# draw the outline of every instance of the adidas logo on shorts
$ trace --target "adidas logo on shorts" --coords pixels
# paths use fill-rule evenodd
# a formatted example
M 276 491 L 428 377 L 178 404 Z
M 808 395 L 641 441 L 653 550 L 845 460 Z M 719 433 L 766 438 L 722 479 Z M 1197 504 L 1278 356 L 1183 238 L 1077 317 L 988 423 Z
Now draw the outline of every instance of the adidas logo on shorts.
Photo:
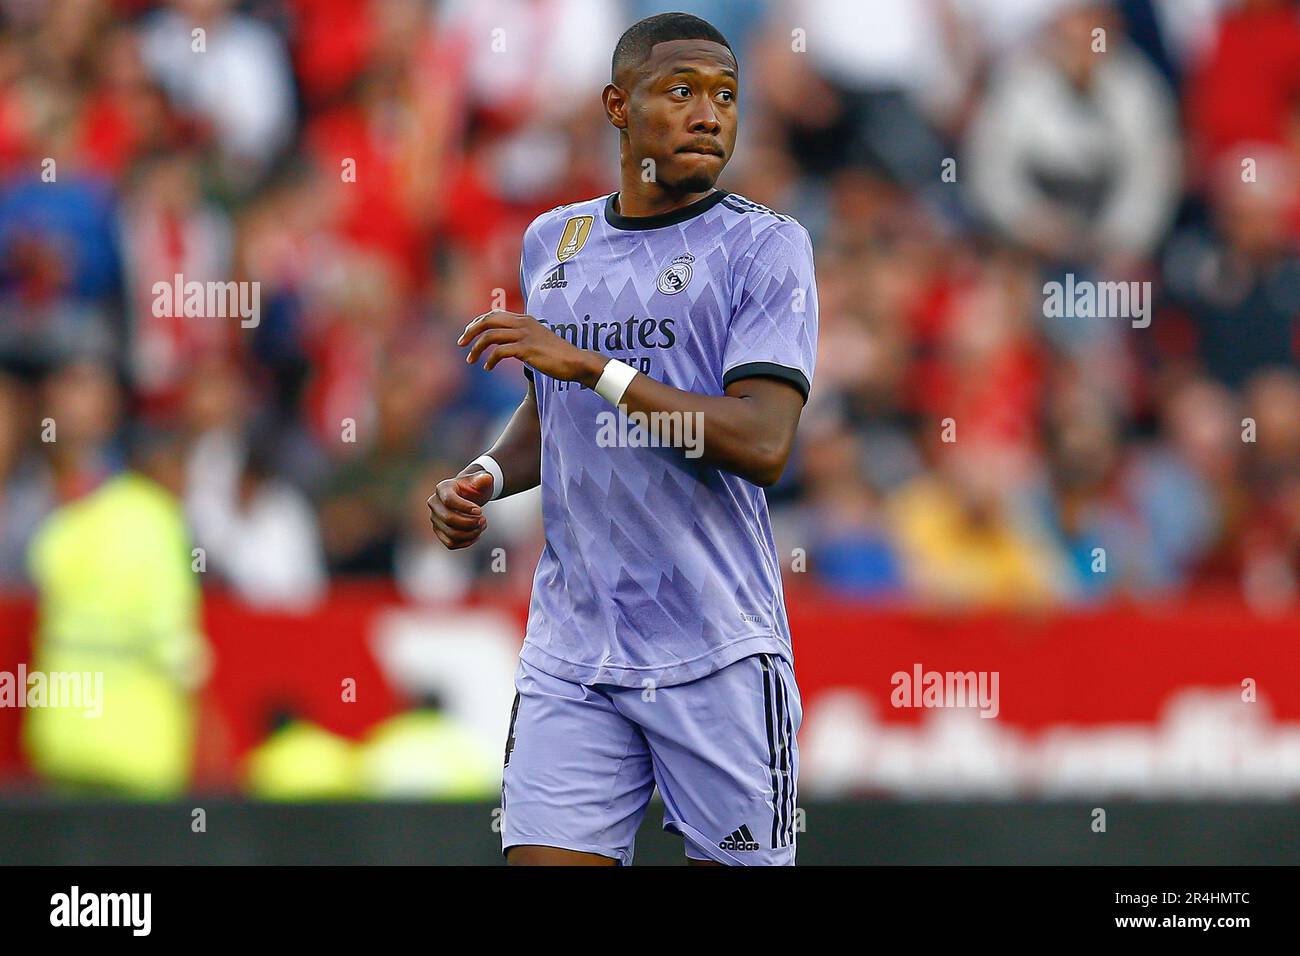
M 742 825 L 721 841 L 718 845 L 720 849 L 738 851 L 755 851 L 760 849 L 759 845 L 754 839 L 747 825 Z

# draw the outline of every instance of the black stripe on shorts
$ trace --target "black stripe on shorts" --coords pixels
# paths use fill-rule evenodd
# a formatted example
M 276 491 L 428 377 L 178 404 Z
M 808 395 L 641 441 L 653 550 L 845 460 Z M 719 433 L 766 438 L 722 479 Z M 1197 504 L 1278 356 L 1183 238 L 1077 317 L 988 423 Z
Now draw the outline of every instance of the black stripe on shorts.
M 776 847 L 779 832 L 781 807 L 778 797 L 779 783 L 777 765 L 777 753 L 775 741 L 773 717 L 774 708 L 773 703 L 771 673 L 766 655 L 757 655 L 763 674 L 765 725 L 769 754 L 769 768 L 771 777 L 773 814 L 770 847 Z

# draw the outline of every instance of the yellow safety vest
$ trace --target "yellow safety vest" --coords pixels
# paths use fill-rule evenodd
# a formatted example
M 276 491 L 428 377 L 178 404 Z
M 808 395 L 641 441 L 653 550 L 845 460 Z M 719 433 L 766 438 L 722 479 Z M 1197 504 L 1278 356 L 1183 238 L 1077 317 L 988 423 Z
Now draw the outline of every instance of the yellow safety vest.
M 181 506 L 166 489 L 141 475 L 128 472 L 111 479 L 91 493 L 54 511 L 39 529 L 28 551 L 30 571 L 39 591 L 39 624 L 31 667 L 47 674 L 102 673 L 102 698 L 98 717 L 83 708 L 43 707 L 26 710 L 23 742 L 34 770 L 51 781 L 105 787 L 133 797 L 165 798 L 184 792 L 191 775 L 196 714 L 192 691 L 205 678 L 210 654 L 200 630 L 200 590 L 191 563 L 190 544 Z

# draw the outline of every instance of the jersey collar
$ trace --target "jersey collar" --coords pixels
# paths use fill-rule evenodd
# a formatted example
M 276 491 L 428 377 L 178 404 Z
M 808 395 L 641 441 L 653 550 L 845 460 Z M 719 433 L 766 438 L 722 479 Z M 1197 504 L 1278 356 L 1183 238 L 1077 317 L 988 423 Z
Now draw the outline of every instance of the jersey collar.
M 729 191 L 718 189 L 709 195 L 685 206 L 656 215 L 627 217 L 615 211 L 615 201 L 618 193 L 610 194 L 605 205 L 605 221 L 614 228 L 634 231 L 656 229 L 685 222 L 711 209 L 729 195 Z

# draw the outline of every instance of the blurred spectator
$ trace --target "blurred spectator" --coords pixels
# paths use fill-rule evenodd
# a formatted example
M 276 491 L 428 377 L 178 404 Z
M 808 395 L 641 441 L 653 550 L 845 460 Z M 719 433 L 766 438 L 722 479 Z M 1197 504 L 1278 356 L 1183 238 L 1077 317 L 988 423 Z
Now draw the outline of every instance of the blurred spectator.
M 97 51 L 97 88 L 90 90 L 85 101 L 81 134 L 88 163 L 103 175 L 119 180 L 130 172 L 133 165 L 147 155 L 166 149 L 175 137 L 177 121 L 164 92 L 151 77 L 143 60 L 140 39 L 136 31 L 124 25 L 117 25 L 96 40 L 93 49 Z M 66 3 L 65 9 L 71 9 L 76 5 Z
M 992 444 L 960 439 L 936 449 L 937 469 L 908 483 L 893 495 L 887 505 L 903 556 L 905 572 L 911 592 L 923 602 L 951 608 L 973 604 L 1004 607 L 1041 606 L 1066 597 L 1070 591 L 1069 571 L 1060 554 L 1053 548 L 1046 529 L 1029 521 L 1012 506 L 1013 490 L 1005 480 L 1007 454 Z
M 190 544 L 178 498 L 182 473 L 178 436 L 165 433 L 137 433 L 132 467 L 58 508 L 43 525 L 30 546 L 30 571 L 39 591 L 40 624 L 33 652 L 33 668 L 48 674 L 97 675 L 103 684 L 98 716 L 90 720 L 82 710 L 69 707 L 34 708 L 26 712 L 24 739 L 31 766 L 43 779 L 65 790 L 142 798 L 171 798 L 187 789 L 192 766 L 197 704 L 195 695 L 210 671 L 209 651 L 200 629 L 200 593 L 190 562 Z
M 307 496 L 282 477 L 283 448 L 273 423 L 255 425 L 251 418 L 251 396 L 239 369 L 226 361 L 210 360 L 193 371 L 185 401 L 185 420 L 190 439 L 186 465 L 186 511 L 198 545 L 204 549 L 208 569 L 253 605 L 302 610 L 323 596 L 326 581 L 324 559 L 316 513 Z
M 295 118 L 292 74 L 283 42 L 268 25 L 257 19 L 232 10 L 234 0 L 172 0 L 169 9 L 159 11 L 146 22 L 141 33 L 144 59 L 175 104 L 197 122 L 200 141 L 218 152 L 226 178 L 237 187 L 246 187 L 262 174 L 279 150 L 289 143 Z
M 1278 370 L 1259 374 L 1247 388 L 1247 414 L 1257 430 L 1248 451 L 1249 464 L 1247 470 L 1252 511 L 1243 535 L 1243 585 L 1246 595 L 1256 606 L 1270 611 L 1293 604 L 1300 584 L 1300 375 L 1294 369 Z
M 900 599 L 905 592 L 902 561 L 882 508 L 881 497 L 862 474 L 863 448 L 853 432 L 832 425 L 802 436 L 800 461 L 811 516 L 802 541 L 790 543 L 802 546 L 814 578 L 841 594 L 879 599 Z
M 1049 527 L 1071 570 L 1071 593 L 1086 598 L 1117 595 L 1144 596 L 1169 583 L 1170 571 L 1151 560 L 1156 556 L 1145 516 L 1131 499 L 1124 481 L 1126 464 L 1122 428 L 1118 412 L 1105 395 L 1088 387 L 1082 380 L 1066 378 L 1049 399 L 1047 452 L 1048 498 L 1036 497 L 1040 520 Z
M 1295 364 L 1300 351 L 1300 248 L 1288 232 L 1287 215 L 1300 195 L 1296 162 L 1289 154 L 1262 146 L 1251 151 L 1256 155 L 1256 177 L 1247 183 L 1239 158 L 1226 156 L 1217 167 L 1210 194 L 1213 222 L 1207 227 L 1191 226 L 1174 237 L 1163 264 L 1171 297 L 1188 311 L 1201 358 L 1209 374 L 1233 388 L 1239 388 L 1256 372 L 1274 365 Z
M 120 302 L 122 283 L 117 214 L 111 181 L 88 166 L 78 142 L 80 101 L 76 89 L 64 81 L 32 71 L 15 75 L 0 100 L 16 126 L 13 163 L 0 189 L 0 362 L 13 369 L 38 373 L 73 357 L 117 360 L 123 343 Z
M 1197 574 L 1214 573 L 1221 577 L 1233 574 L 1237 558 L 1230 550 L 1243 516 L 1246 495 L 1239 473 L 1242 450 L 1239 415 L 1233 395 L 1221 385 L 1201 378 L 1178 385 L 1165 399 L 1161 411 L 1162 434 L 1169 436 L 1167 442 L 1146 443 L 1135 455 L 1125 482 L 1140 519 L 1150 531 L 1149 550 L 1137 557 L 1150 568 L 1154 579 L 1184 590 Z
M 434 62 L 434 42 L 423 19 L 429 6 L 417 0 L 387 0 L 370 4 L 372 15 L 368 29 L 368 58 L 352 82 L 336 100 L 307 117 L 303 138 L 304 149 L 320 170 L 314 201 L 320 202 L 323 191 L 329 191 L 328 209 L 338 233 L 371 252 L 384 255 L 412 284 L 424 278 L 429 270 L 431 249 L 440 237 L 431 229 L 440 212 L 454 143 L 454 91 L 457 77 L 449 62 Z
M 1246 411 L 1257 428 L 1248 476 L 1262 496 L 1287 485 L 1300 476 L 1300 374 L 1294 369 L 1279 369 L 1258 374 L 1249 384 L 1246 394 Z
M 934 126 L 961 99 L 966 79 L 953 46 L 959 35 L 948 0 L 915 3 L 908 0 L 884 0 L 869 4 L 849 4 L 828 0 L 799 0 L 788 8 L 778 7 L 758 71 L 763 93 L 786 135 L 785 145 L 805 173 L 823 175 L 849 167 L 863 167 L 914 190 L 933 191 L 938 185 L 945 150 Z
M 1037 448 L 1041 404 L 1047 372 L 1044 351 L 1031 320 L 1038 301 L 1029 264 L 1023 258 L 995 249 L 980 262 L 963 262 L 950 270 L 944 296 L 928 317 L 929 327 L 917 328 L 925 348 L 923 361 L 917 361 L 912 386 L 918 410 L 939 420 L 950 418 L 959 426 L 961 440 L 973 438 L 1006 449 L 1003 466 L 1014 470 L 1003 477 L 1011 486 L 1025 480 Z
M 967 167 L 973 198 L 999 230 L 1056 264 L 1087 262 L 1129 279 L 1133 264 L 1150 256 L 1173 214 L 1179 183 L 1179 148 L 1176 107 L 1160 75 L 1126 44 L 1120 25 L 1103 3 L 1074 0 L 1049 23 L 1035 46 L 997 66 L 968 135 Z
M 396 546 L 411 518 L 407 509 L 416 477 L 422 474 L 424 431 L 435 386 L 431 376 L 432 364 L 417 353 L 392 356 L 374 384 L 377 389 L 374 420 L 358 424 L 359 436 L 364 442 L 361 452 L 340 464 L 324 496 L 325 546 L 332 569 L 342 573 L 393 574 Z
M 170 154 L 140 167 L 124 206 L 122 230 L 128 252 L 125 273 L 129 292 L 128 309 L 131 344 L 130 364 L 136 388 L 150 414 L 172 413 L 186 373 L 199 358 L 228 352 L 238 330 L 238 318 L 185 317 L 183 301 L 173 301 L 171 310 L 159 310 L 154 285 L 161 282 L 172 288 L 175 275 L 182 275 L 182 282 L 224 280 L 232 274 L 232 228 L 223 210 L 203 200 L 199 187 L 198 161 L 188 153 Z
M 1300 10 L 1293 0 L 1243 0 L 1224 9 L 1210 44 L 1196 65 L 1187 98 L 1187 118 L 1201 168 L 1213 169 L 1225 154 L 1245 143 L 1261 143 L 1300 151 Z
M 233 483 L 221 489 L 211 482 L 187 501 L 187 509 L 197 543 L 204 549 L 208 570 L 217 572 L 250 606 L 288 610 L 306 609 L 323 597 L 327 576 L 315 513 L 306 497 L 290 484 L 275 477 L 272 451 L 265 438 L 254 441 L 239 457 L 240 466 Z
M 414 82 L 417 89 L 433 89 L 431 102 L 422 94 L 412 106 L 423 122 L 437 126 L 439 141 L 426 165 L 437 166 L 434 178 L 424 166 L 413 169 L 416 186 L 423 184 L 436 217 L 439 252 L 466 254 L 477 261 L 471 272 L 480 280 L 469 317 L 487 310 L 496 290 L 517 288 L 519 237 L 534 216 L 580 195 L 593 196 L 616 187 L 617 138 L 604 116 L 599 93 L 609 81 L 610 57 L 624 25 L 621 6 L 600 0 L 558 0 L 544 5 L 525 0 L 451 0 L 438 6 L 432 20 L 432 45 Z
M 40 431 L 42 444 L 51 466 L 55 492 L 60 501 L 68 501 L 84 495 L 123 467 L 123 452 L 117 437 L 121 423 L 122 399 L 118 383 L 110 367 L 91 361 L 78 361 L 60 367 L 43 381 L 40 393 Z

